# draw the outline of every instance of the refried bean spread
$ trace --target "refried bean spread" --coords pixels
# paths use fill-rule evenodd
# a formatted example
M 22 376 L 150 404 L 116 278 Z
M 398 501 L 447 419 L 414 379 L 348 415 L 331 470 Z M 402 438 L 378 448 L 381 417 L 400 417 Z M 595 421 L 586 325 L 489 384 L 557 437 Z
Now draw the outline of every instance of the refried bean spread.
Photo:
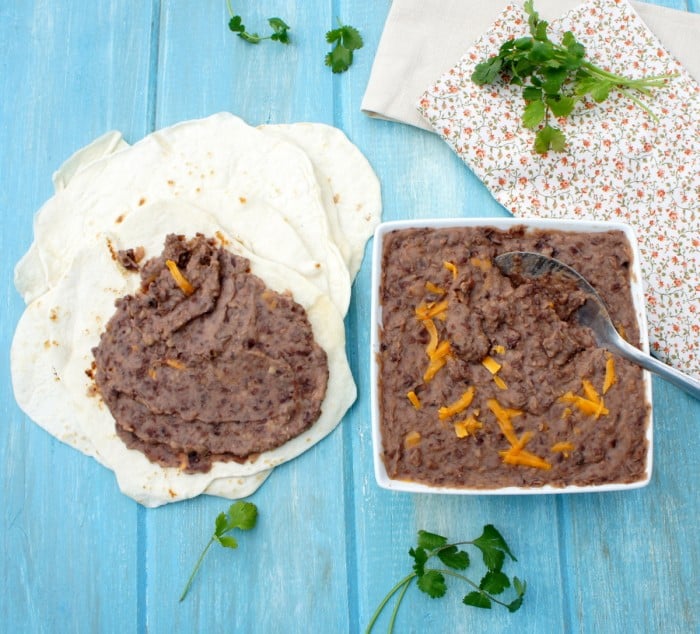
M 622 232 L 583 233 L 515 228 L 505 231 L 487 227 L 397 229 L 384 237 L 380 300 L 382 312 L 379 358 L 379 392 L 383 459 L 389 477 L 431 485 L 473 489 L 630 483 L 645 478 L 649 408 L 645 400 L 642 369 L 596 346 L 590 330 L 577 324 L 572 314 L 584 300 L 568 280 L 553 277 L 536 281 L 505 277 L 493 263 L 494 256 L 510 251 L 535 251 L 558 259 L 578 270 L 602 296 L 620 333 L 635 346 L 640 344 L 629 279 L 630 247 Z
M 93 353 L 95 360 L 94 378 L 98 390 L 116 421 L 116 431 L 128 447 L 142 451 L 151 461 L 193 472 L 207 472 L 214 461 L 244 461 L 281 445 L 309 428 L 319 417 L 328 382 L 327 354 L 315 341 L 305 310 L 288 295 L 270 291 L 261 279 L 250 272 L 249 260 L 227 251 L 201 235 L 189 240 L 182 236 L 169 235 L 162 254 L 141 266 L 141 291 L 116 301 L 116 310 Z

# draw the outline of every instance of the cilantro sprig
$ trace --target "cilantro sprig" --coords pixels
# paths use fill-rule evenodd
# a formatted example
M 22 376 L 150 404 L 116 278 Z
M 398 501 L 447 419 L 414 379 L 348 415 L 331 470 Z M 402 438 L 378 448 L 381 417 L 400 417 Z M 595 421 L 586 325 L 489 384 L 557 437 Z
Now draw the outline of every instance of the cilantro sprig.
M 326 33 L 326 41 L 330 44 L 334 44 L 333 48 L 325 57 L 325 64 L 330 67 L 333 73 L 341 73 L 348 70 L 353 61 L 353 52 L 363 47 L 364 43 L 359 31 L 355 28 L 341 23 L 338 28 L 331 30 Z
M 179 599 L 181 603 L 186 597 L 205 556 L 211 546 L 216 542 L 226 548 L 234 549 L 238 548 L 238 542 L 230 533 L 236 529 L 246 531 L 255 527 L 258 513 L 257 507 L 251 502 L 237 501 L 231 505 L 226 513 L 220 513 L 215 520 L 215 529 L 209 541 L 201 553 Z
M 667 80 L 678 74 L 668 74 L 637 79 L 632 79 L 606 71 L 587 60 L 585 46 L 577 41 L 573 33 L 567 30 L 560 43 L 553 42 L 547 34 L 548 22 L 540 18 L 533 5 L 533 0 L 526 0 L 523 7 L 528 16 L 529 36 L 508 40 L 501 45 L 497 55 L 481 62 L 476 66 L 471 78 L 477 85 L 493 84 L 502 77 L 512 85 L 522 86 L 525 105 L 521 120 L 524 128 L 535 130 L 534 151 L 542 155 L 549 150 L 560 152 L 566 148 L 565 134 L 553 124 L 556 118 L 564 118 L 570 115 L 578 102 L 588 96 L 596 103 L 604 102 L 613 90 L 617 90 L 639 106 L 657 123 L 658 119 L 647 105 L 634 95 L 634 91 L 647 96 L 652 94 L 651 89 L 663 87 Z
M 418 532 L 417 547 L 409 549 L 409 555 L 414 559 L 413 571 L 397 583 L 387 594 L 380 603 L 371 618 L 365 633 L 370 634 L 378 618 L 392 598 L 399 593 L 391 615 L 388 630 L 390 634 L 393 630 L 399 608 L 410 585 L 415 580 L 418 588 L 432 598 L 442 598 L 447 592 L 447 577 L 458 579 L 472 588 L 463 598 L 463 604 L 488 610 L 495 604 L 505 607 L 511 612 L 515 612 L 521 607 L 526 589 L 526 583 L 515 576 L 510 579 L 502 570 L 507 556 L 513 561 L 517 561 L 503 537 L 494 526 L 489 524 L 484 526 L 482 534 L 474 540 L 449 543 L 446 537 L 422 530 Z M 480 551 L 487 571 L 478 583 L 462 574 L 471 564 L 470 554 L 459 546 L 471 545 Z M 515 595 L 513 599 L 506 601 L 496 597 L 510 587 Z M 431 561 L 438 560 L 442 567 L 428 567 Z
M 258 44 L 264 40 L 270 40 L 279 42 L 287 45 L 290 41 L 288 32 L 291 27 L 278 17 L 273 17 L 268 19 L 268 23 L 273 32 L 269 35 L 265 36 L 261 36 L 256 32 L 251 33 L 247 31 L 240 15 L 234 14 L 230 0 L 226 0 L 227 7 L 230 17 L 228 25 L 230 30 L 247 42 L 253 44 Z

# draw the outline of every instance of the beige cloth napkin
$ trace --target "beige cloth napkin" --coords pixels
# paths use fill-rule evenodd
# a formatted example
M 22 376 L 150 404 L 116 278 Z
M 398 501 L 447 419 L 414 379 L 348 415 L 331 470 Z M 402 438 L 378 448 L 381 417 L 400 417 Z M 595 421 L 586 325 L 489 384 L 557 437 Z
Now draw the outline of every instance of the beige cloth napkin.
M 506 5 L 506 1 L 490 3 L 483 0 L 393 0 L 377 52 L 361 107 L 362 111 L 370 116 L 406 123 L 425 129 L 432 129 L 416 110 L 416 102 L 425 89 L 461 58 L 466 50 L 487 30 Z M 679 60 L 696 80 L 700 82 L 700 15 L 632 1 L 632 6 L 669 52 Z M 580 4 L 580 0 L 537 0 L 534 5 L 544 19 L 553 19 Z

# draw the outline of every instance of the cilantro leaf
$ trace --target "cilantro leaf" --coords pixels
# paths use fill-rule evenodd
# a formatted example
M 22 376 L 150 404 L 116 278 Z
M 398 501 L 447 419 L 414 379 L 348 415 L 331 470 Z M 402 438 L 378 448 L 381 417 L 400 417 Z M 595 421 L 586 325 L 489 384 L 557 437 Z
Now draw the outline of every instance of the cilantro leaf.
M 463 599 L 463 603 L 470 606 L 487 609 L 491 609 L 492 607 L 491 600 L 481 592 L 477 591 L 472 591 L 466 595 Z
M 360 33 L 357 29 L 351 26 L 341 26 L 342 40 L 342 45 L 349 50 L 357 50 L 363 47 L 364 43 Z
M 454 569 L 463 570 L 469 567 L 470 561 L 468 553 L 457 549 L 456 545 L 452 545 L 446 548 L 440 549 L 437 553 L 438 558 L 447 566 Z
M 540 100 L 536 101 L 533 101 L 527 104 L 523 113 L 522 119 L 522 123 L 525 128 L 531 129 L 536 127 L 545 119 L 545 104 Z
M 275 17 L 268 19 L 269 26 L 273 29 L 273 33 L 270 37 L 270 39 L 286 44 L 290 42 L 288 32 L 290 28 L 282 19 Z
M 425 531 L 421 530 L 418 533 L 418 546 L 428 550 L 433 550 L 445 545 L 448 541 L 445 537 Z
M 218 542 L 224 547 L 234 549 L 238 547 L 238 543 L 236 539 L 230 536 L 223 536 L 218 538 Z
M 351 26 L 341 24 L 341 26 L 326 33 L 326 41 L 331 44 L 335 44 L 331 51 L 325 55 L 325 64 L 330 67 L 333 73 L 341 73 L 348 70 L 353 61 L 353 51 L 357 50 L 363 47 L 363 40 L 358 30 Z
M 484 563 L 490 571 L 500 571 L 507 553 L 515 562 L 515 557 L 513 556 L 504 539 L 494 526 L 489 524 L 485 526 L 482 535 L 472 543 L 481 550 Z
M 472 80 L 475 84 L 480 85 L 491 84 L 497 78 L 502 66 L 502 60 L 500 56 L 495 56 L 477 65 L 471 77 Z
M 432 598 L 439 598 L 445 595 L 447 588 L 445 581 L 444 575 L 438 571 L 434 570 L 428 570 L 421 576 L 419 576 L 417 583 L 418 587 Z
M 427 562 L 428 558 L 427 552 L 424 548 L 418 547 L 415 549 L 411 548 L 408 553 L 413 557 L 414 561 L 413 568 L 417 576 L 421 577 L 424 573 L 424 567 Z
M 523 96 L 524 100 L 529 101 L 541 101 L 543 98 L 543 93 L 542 89 L 535 86 L 529 86 L 523 89 Z
M 235 537 L 226 534 L 234 530 L 250 530 L 256 525 L 258 512 L 254 504 L 242 501 L 237 501 L 230 506 L 228 512 L 218 514 L 215 520 L 215 529 L 209 541 L 202 551 L 190 575 L 179 600 L 181 602 L 185 599 L 206 554 L 214 542 L 218 542 L 224 548 L 235 549 L 239 546 Z
M 256 525 L 257 517 L 257 507 L 251 503 L 243 501 L 237 501 L 230 506 L 228 514 L 229 520 L 228 524 L 229 530 L 235 528 L 242 530 L 250 530 Z
M 561 96 L 557 98 L 547 98 L 546 102 L 553 114 L 557 117 L 566 117 L 571 113 L 576 103 L 576 99 L 572 97 L 567 97 Z
M 245 27 L 242 23 L 242 18 L 238 15 L 233 15 L 230 19 L 228 24 L 229 28 L 232 32 L 241 33 L 245 32 Z
M 548 125 L 546 125 L 536 133 L 534 148 L 537 153 L 543 154 L 550 150 L 557 152 L 560 152 L 564 150 L 566 146 L 566 140 L 564 134 L 559 130 Z
M 353 59 L 353 52 L 341 46 L 337 46 L 325 55 L 325 65 L 330 67 L 333 73 L 341 73 L 347 71 L 352 63 Z
M 511 585 L 508 577 L 502 571 L 488 571 L 482 579 L 478 587 L 485 592 L 495 595 L 502 593 L 507 588 Z

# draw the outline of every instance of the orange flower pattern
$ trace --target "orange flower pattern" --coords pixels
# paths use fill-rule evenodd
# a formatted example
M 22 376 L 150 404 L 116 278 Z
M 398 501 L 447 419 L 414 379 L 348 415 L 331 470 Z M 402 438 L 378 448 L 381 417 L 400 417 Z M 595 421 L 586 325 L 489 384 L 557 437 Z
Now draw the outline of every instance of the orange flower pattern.
M 502 40 L 527 34 L 527 21 L 520 6 L 508 6 L 487 33 L 420 98 L 418 111 L 486 185 L 496 200 L 516 216 L 623 221 L 633 226 L 639 239 L 652 353 L 681 369 L 700 378 L 700 86 L 662 46 L 626 0 L 587 0 L 584 4 L 550 24 L 550 37 L 556 41 L 569 29 L 586 47 L 588 56 L 604 69 L 633 77 L 678 73 L 665 87 L 653 91 L 652 97 L 637 95 L 658 117 L 658 124 L 647 113 L 614 90 L 605 103 L 580 102 L 568 119 L 557 122 L 569 141 L 565 152 L 537 155 L 532 148 L 534 133 L 521 127 L 519 114 L 524 106 L 520 88 L 503 85 L 479 87 L 469 80 L 477 62 L 497 52 Z

